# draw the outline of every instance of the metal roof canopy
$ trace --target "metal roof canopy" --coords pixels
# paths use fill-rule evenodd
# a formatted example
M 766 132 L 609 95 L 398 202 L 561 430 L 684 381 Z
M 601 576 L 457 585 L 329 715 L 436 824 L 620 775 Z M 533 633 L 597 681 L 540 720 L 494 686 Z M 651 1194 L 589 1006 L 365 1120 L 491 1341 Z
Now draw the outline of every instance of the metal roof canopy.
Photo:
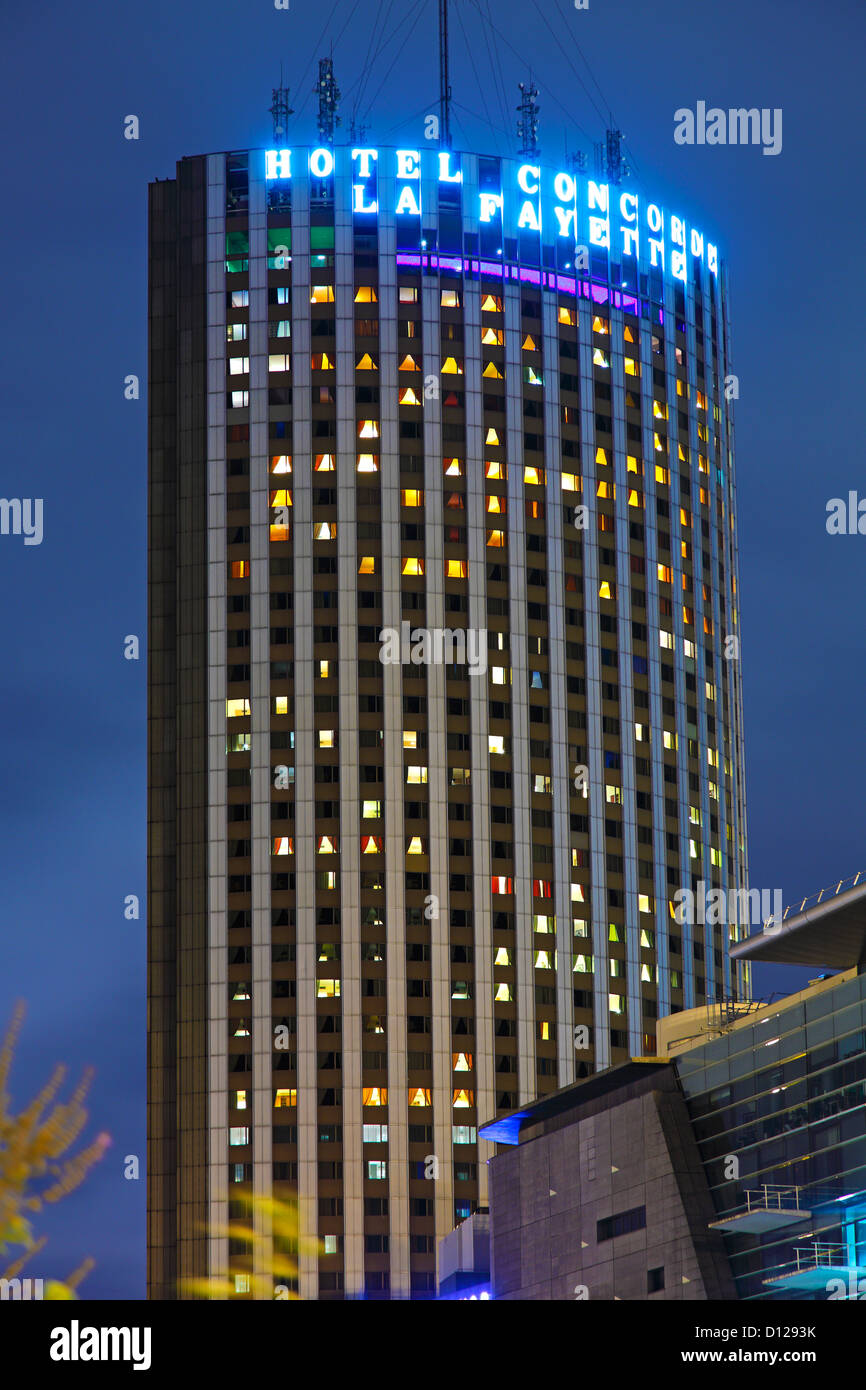
M 744 959 L 808 966 L 824 966 L 838 970 L 851 969 L 866 960 L 866 879 L 857 885 L 793 915 L 787 920 L 755 934 L 730 948 L 730 955 L 733 960 Z

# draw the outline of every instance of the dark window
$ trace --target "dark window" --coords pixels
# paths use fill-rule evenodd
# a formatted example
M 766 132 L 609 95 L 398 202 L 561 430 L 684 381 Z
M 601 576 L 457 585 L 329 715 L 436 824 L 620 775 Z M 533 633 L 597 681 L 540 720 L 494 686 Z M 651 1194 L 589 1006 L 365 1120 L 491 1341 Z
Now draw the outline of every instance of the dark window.
M 646 1208 L 643 1206 L 597 1221 L 597 1242 L 600 1243 L 624 1234 L 646 1228 Z

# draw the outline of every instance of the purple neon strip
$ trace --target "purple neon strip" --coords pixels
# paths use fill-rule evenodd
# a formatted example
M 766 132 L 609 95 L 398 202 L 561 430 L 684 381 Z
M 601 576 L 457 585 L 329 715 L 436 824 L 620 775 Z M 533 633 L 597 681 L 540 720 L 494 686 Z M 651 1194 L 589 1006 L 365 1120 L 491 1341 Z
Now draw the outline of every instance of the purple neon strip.
M 502 262 L 494 262 L 480 261 L 480 270 L 481 274 L 502 278 L 505 268 Z

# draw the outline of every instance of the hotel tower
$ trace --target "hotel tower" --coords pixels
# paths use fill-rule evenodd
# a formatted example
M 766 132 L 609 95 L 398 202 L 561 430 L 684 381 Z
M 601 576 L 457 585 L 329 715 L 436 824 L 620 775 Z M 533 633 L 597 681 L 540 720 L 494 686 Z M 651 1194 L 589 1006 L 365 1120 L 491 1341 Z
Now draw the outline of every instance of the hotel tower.
M 238 1298 L 254 1289 L 221 1231 L 244 1196 L 297 1198 L 305 1245 L 295 1279 L 273 1278 L 306 1299 L 432 1297 L 438 1238 L 487 1201 L 487 1144 L 477 1127 L 596 1070 L 653 1052 L 659 1016 L 742 995 L 748 966 L 731 964 L 727 947 L 746 927 L 681 923 L 673 914 L 678 889 L 746 887 L 737 543 L 725 265 L 712 237 L 625 184 L 526 156 L 506 160 L 421 142 L 417 148 L 297 147 L 191 156 L 149 190 L 149 1291 L 152 1298 L 185 1297 L 180 1280 L 230 1275 Z M 266 1217 L 257 1215 L 261 1241 L 249 1275 L 271 1270 Z

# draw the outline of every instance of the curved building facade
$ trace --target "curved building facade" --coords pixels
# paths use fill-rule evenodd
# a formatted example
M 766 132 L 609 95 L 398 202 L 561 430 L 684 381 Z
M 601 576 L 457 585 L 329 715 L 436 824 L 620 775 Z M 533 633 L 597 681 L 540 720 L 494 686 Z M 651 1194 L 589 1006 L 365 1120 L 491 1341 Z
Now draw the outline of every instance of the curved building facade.
M 528 155 L 512 161 L 463 152 L 351 147 L 225 153 L 181 160 L 176 178 L 150 186 L 149 1235 L 151 1297 L 175 1297 L 179 1278 L 234 1269 L 227 1242 L 215 1232 L 241 1194 L 298 1193 L 303 1228 L 319 1237 L 320 1254 L 301 1254 L 296 1288 L 304 1298 L 432 1296 L 436 1240 L 487 1199 L 486 1145 L 476 1127 L 598 1068 L 653 1053 L 656 1017 L 743 992 L 726 952 L 736 927 L 675 919 L 678 889 L 746 887 L 733 442 L 724 266 L 709 236 L 627 186 L 607 185 Z

